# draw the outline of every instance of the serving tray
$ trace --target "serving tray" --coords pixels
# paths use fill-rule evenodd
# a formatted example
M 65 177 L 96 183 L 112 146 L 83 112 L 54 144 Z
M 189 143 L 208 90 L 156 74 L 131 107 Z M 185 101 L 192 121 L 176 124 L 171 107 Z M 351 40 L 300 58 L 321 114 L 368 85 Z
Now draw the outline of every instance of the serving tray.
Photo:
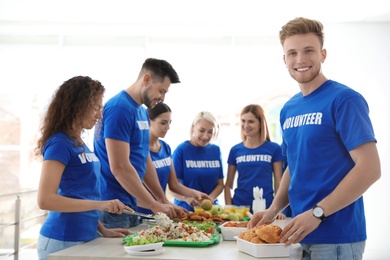
M 220 240 L 220 235 L 218 234 L 212 234 L 212 236 L 210 239 L 210 241 L 199 241 L 195 242 L 189 241 L 168 240 L 164 242 L 163 246 L 167 246 L 186 247 L 204 247 L 208 246 L 212 244 L 218 243 Z
M 194 242 L 190 241 L 168 240 L 164 242 L 163 246 L 167 246 L 186 247 L 205 247 L 209 245 L 214 244 L 219 242 L 221 238 L 219 234 L 212 234 L 212 236 L 209 241 L 198 241 Z M 137 234 L 131 234 L 122 239 L 125 244 L 126 242 L 131 241 L 132 237 L 136 235 Z M 135 248 L 138 246 L 131 246 Z

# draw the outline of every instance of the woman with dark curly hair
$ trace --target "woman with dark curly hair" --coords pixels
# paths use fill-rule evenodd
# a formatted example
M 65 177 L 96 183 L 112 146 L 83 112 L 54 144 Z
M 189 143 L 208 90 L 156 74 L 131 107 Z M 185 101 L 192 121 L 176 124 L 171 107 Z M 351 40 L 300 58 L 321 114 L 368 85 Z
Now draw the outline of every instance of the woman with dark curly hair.
M 76 76 L 64 82 L 55 92 L 44 116 L 41 129 L 41 136 L 37 143 L 36 154 L 43 159 L 42 167 L 37 199 L 39 207 L 44 210 L 49 210 L 48 216 L 41 229 L 37 247 L 39 259 L 46 259 L 47 255 L 71 246 L 94 239 L 99 236 L 97 232 L 106 237 L 124 237 L 131 232 L 126 229 L 107 229 L 99 221 L 98 210 L 121 214 L 125 208 L 132 210 L 116 199 L 104 201 L 99 201 L 100 194 L 99 189 L 100 162 L 96 155 L 91 151 L 83 141 L 81 135 L 84 130 L 93 128 L 98 120 L 102 119 L 102 104 L 105 87 L 98 81 L 85 76 Z

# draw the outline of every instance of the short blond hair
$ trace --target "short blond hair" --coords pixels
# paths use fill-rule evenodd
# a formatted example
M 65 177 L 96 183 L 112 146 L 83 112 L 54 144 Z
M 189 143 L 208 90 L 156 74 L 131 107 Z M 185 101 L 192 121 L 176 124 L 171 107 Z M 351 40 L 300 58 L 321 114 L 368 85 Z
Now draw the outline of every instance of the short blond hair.
M 190 129 L 190 138 L 192 137 L 193 131 L 193 126 L 197 124 L 200 121 L 198 120 L 204 119 L 213 124 L 214 126 L 214 132 L 212 138 L 212 140 L 214 140 L 218 138 L 220 127 L 219 123 L 215 117 L 211 112 L 205 111 L 201 111 L 195 116 Z

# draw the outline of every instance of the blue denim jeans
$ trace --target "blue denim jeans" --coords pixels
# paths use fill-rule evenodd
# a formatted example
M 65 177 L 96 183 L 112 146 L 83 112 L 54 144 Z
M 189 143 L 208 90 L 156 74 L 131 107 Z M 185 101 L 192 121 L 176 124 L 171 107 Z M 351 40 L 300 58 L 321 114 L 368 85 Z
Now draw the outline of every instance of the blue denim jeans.
M 46 260 L 48 255 L 50 254 L 61 250 L 78 244 L 85 243 L 81 241 L 79 241 L 75 242 L 63 241 L 58 240 L 45 237 L 46 236 L 39 235 L 38 239 L 37 248 L 38 256 L 39 260 Z
M 99 219 L 106 228 L 128 228 L 139 225 L 141 223 L 141 219 L 137 216 L 136 215 L 120 214 L 115 214 L 109 213 L 105 211 L 99 211 Z
M 328 260 L 332 259 L 349 260 L 362 260 L 365 247 L 365 241 L 360 241 L 362 242 L 339 244 L 302 244 L 303 251 L 302 258 L 304 260 Z

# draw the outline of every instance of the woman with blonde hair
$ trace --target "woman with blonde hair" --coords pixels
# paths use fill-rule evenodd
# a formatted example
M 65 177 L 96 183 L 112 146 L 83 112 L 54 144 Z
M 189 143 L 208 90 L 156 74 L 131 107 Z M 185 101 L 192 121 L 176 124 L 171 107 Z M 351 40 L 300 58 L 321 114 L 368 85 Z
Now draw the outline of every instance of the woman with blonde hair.
M 222 193 L 224 187 L 223 180 L 224 177 L 223 172 L 221 151 L 219 146 L 210 142 L 217 139 L 219 131 L 219 124 L 213 114 L 207 111 L 202 111 L 196 115 L 191 125 L 190 132 L 190 140 L 185 141 L 177 146 L 172 156 L 177 178 L 186 187 L 197 190 L 206 194 L 210 197 L 215 204 L 219 204 L 217 197 Z M 191 199 L 175 198 L 175 204 L 193 211 L 192 205 L 196 204 L 191 201 Z
M 189 188 L 179 183 L 173 166 L 172 159 L 171 148 L 169 144 L 162 140 L 169 131 L 172 119 L 172 112 L 170 108 L 167 104 L 161 102 L 151 108 L 148 108 L 148 113 L 150 121 L 150 143 L 149 148 L 152 161 L 156 170 L 159 182 L 165 193 L 168 187 L 170 192 L 176 196 L 182 196 L 182 198 L 187 198 L 190 202 L 190 206 L 198 206 L 200 201 L 204 199 L 210 199 L 207 195 L 202 192 Z M 143 213 L 152 214 L 153 212 L 149 209 L 137 206 L 137 211 Z

